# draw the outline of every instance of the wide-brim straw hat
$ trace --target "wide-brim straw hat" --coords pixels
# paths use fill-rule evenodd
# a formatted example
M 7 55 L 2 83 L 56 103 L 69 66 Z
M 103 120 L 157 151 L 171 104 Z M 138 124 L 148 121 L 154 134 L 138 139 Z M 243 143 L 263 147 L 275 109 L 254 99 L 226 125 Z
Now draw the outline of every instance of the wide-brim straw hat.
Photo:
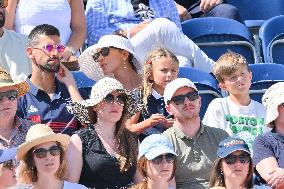
M 133 55 L 133 59 L 132 61 L 138 73 L 141 74 L 143 69 L 142 65 L 135 53 L 134 49 L 129 39 L 122 37 L 118 35 L 105 35 L 99 39 L 98 43 L 88 48 L 80 55 L 79 60 L 80 70 L 85 73 L 88 77 L 96 81 L 106 76 L 100 66 L 98 62 L 94 61 L 94 60 L 92 56 L 97 52 L 97 49 L 100 49 L 104 47 L 114 47 L 125 50 L 132 54 Z M 109 75 L 107 76 L 111 76 L 113 75 Z
M 72 103 L 72 106 L 74 114 L 78 120 L 82 123 L 87 125 L 91 123 L 88 113 L 88 108 L 96 105 L 102 101 L 109 94 L 115 91 L 125 94 L 126 100 L 124 105 L 127 111 L 126 113 L 129 115 L 133 115 L 135 110 L 135 100 L 132 96 L 131 92 L 123 88 L 123 85 L 117 80 L 113 78 L 109 77 L 104 77 L 106 78 L 101 79 L 97 82 L 95 84 L 92 88 L 91 92 L 90 99 L 88 99 Z
M 264 106 L 266 110 L 266 117 L 265 121 L 268 127 L 275 127 L 271 123 L 279 116 L 278 107 L 280 104 L 284 103 L 284 82 L 278 82 L 267 89 L 262 98 L 262 103 Z
M 19 146 L 17 153 L 17 157 L 19 160 L 23 160 L 23 159 L 29 150 L 38 145 L 48 142 L 60 142 L 64 149 L 65 148 L 66 148 L 70 142 L 70 136 L 65 134 L 59 134 L 54 133 L 52 129 L 48 126 L 44 124 L 35 124 L 37 125 L 33 125 L 28 131 L 25 142 Z
M 5 87 L 11 87 L 15 86 L 16 87 L 18 92 L 18 96 L 22 96 L 26 94 L 29 90 L 29 86 L 27 82 L 26 81 L 18 82 L 18 83 L 13 81 L 11 76 L 7 71 L 0 67 L 0 88 Z

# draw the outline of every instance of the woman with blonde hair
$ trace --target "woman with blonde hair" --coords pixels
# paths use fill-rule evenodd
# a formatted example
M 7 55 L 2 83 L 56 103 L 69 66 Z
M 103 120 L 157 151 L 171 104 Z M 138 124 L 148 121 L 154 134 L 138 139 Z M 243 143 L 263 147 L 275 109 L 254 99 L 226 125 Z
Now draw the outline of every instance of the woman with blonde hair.
M 19 146 L 17 153 L 17 158 L 21 160 L 21 164 L 19 168 L 19 184 L 12 188 L 16 188 L 45 189 L 70 189 L 68 188 L 77 189 L 87 189 L 82 185 L 68 182 L 64 180 L 66 176 L 67 167 L 65 154 L 65 150 L 68 145 L 70 141 L 70 137 L 65 134 L 55 134 L 51 128 L 46 125 L 42 124 L 36 124 L 30 128 L 27 134 L 25 143 Z
M 5 189 L 16 184 L 16 175 L 15 171 L 16 165 L 16 160 L 15 162 L 17 148 L 15 147 L 11 148 L 6 148 L 0 149 L 0 189 Z
M 175 188 L 175 182 L 174 177 L 176 166 L 176 154 L 173 149 L 173 147 L 169 140 L 165 136 L 158 134 L 154 134 L 145 138 L 141 143 L 139 147 L 138 164 L 138 169 L 140 173 L 143 177 L 143 181 L 131 187 L 130 189 L 171 189 Z

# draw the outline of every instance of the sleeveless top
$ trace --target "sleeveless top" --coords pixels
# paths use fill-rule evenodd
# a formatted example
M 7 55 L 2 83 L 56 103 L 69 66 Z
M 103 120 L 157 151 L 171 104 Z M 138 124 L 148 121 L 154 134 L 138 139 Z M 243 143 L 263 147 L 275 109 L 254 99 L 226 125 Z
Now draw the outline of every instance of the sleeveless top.
M 94 187 L 97 189 L 114 189 L 127 188 L 133 182 L 133 178 L 136 171 L 136 167 L 134 165 L 125 172 L 120 172 L 118 161 L 115 157 L 110 155 L 106 150 L 93 127 L 91 128 L 88 127 L 80 130 L 77 132 L 82 142 L 83 151 L 82 155 L 83 159 L 83 165 L 79 183 L 84 185 L 87 187 Z
M 59 30 L 62 44 L 66 44 L 68 41 L 72 32 L 70 27 L 71 19 L 71 8 L 68 0 L 19 0 L 16 8 L 15 19 L 14 27 L 16 32 L 28 35 L 35 26 L 42 24 L 47 24 L 55 26 Z

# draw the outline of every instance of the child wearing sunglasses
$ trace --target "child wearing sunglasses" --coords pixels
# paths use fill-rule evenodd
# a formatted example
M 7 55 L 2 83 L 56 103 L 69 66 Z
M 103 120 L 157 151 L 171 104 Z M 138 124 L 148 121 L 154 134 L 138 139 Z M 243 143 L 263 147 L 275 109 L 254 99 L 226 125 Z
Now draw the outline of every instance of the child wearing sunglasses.
M 97 82 L 92 88 L 90 99 L 78 102 L 73 104 L 75 114 L 82 124 L 87 125 L 87 127 L 80 130 L 71 137 L 71 143 L 68 148 L 68 180 L 72 182 L 78 182 L 90 188 L 122 188 L 126 187 L 134 181 L 134 176 L 136 172 L 138 140 L 135 134 L 125 128 L 125 124 L 131 114 L 131 110 L 130 106 L 131 100 L 131 95 L 125 90 L 120 82 L 115 79 L 109 77 L 105 77 Z
M 15 147 L 11 148 L 4 148 L 0 149 L 0 189 L 5 189 L 16 184 L 16 175 L 15 171 L 16 165 L 16 160 L 15 162 L 17 148 Z
M 217 158 L 214 163 L 213 167 L 211 171 L 210 182 L 210 188 L 215 189 L 236 189 L 240 188 L 245 189 L 249 189 L 253 187 L 253 167 L 250 150 L 246 142 L 239 138 L 234 137 L 230 137 L 220 142 L 217 152 Z
M 87 189 L 85 186 L 78 184 L 68 182 L 64 180 L 66 176 L 67 166 L 65 151 L 67 147 L 70 142 L 70 137 L 65 134 L 55 134 L 51 128 L 46 125 L 42 124 L 36 124 L 30 128 L 27 134 L 25 143 L 21 144 L 18 149 L 17 154 L 17 158 L 22 161 L 19 167 L 19 174 L 18 185 L 14 186 L 13 189 L 43 189 L 47 188 L 58 189 Z
M 135 133 L 140 134 L 139 137 L 140 141 L 146 137 L 152 134 L 160 134 L 168 128 L 172 126 L 173 122 L 165 108 L 165 105 L 163 97 L 164 91 L 167 84 L 178 77 L 179 63 L 177 57 L 173 53 L 168 50 L 164 48 L 157 48 L 152 51 L 149 55 L 145 62 L 144 67 L 144 71 L 142 87 L 143 87 L 142 91 L 142 104 L 144 105 L 141 111 L 132 117 L 132 124 L 129 129 Z
M 175 184 L 174 177 L 176 166 L 176 155 L 177 155 L 174 151 L 172 144 L 170 142 L 166 137 L 159 134 L 152 134 L 144 139 L 141 143 L 139 147 L 138 164 L 138 169 L 140 173 L 144 178 L 143 182 L 140 183 L 131 187 L 131 189 L 171 189 L 175 188 Z
M 265 124 L 265 111 L 264 106 L 260 103 L 251 99 L 249 95 L 249 91 L 252 79 L 252 72 L 249 70 L 248 63 L 242 55 L 229 51 L 224 54 L 217 60 L 213 70 L 213 72 L 219 83 L 220 88 L 229 93 L 228 97 L 214 99 L 209 105 L 203 119 L 203 123 L 209 126 L 223 129 L 231 136 L 235 135 L 245 140 L 252 151 L 252 145 L 255 137 L 267 131 Z

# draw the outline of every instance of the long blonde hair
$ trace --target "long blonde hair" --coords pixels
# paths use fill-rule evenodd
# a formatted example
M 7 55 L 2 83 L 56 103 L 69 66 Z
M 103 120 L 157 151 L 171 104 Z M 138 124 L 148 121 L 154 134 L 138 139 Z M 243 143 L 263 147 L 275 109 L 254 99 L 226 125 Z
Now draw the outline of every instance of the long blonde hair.
M 155 61 L 163 57 L 171 58 L 174 63 L 179 64 L 179 62 L 177 58 L 172 52 L 167 49 L 163 48 L 156 48 L 150 52 L 144 64 L 144 71 L 142 84 L 143 90 L 143 103 L 146 107 L 148 99 L 152 92 L 152 88 L 154 81 L 151 79 L 153 71 L 153 63 L 157 62 Z

